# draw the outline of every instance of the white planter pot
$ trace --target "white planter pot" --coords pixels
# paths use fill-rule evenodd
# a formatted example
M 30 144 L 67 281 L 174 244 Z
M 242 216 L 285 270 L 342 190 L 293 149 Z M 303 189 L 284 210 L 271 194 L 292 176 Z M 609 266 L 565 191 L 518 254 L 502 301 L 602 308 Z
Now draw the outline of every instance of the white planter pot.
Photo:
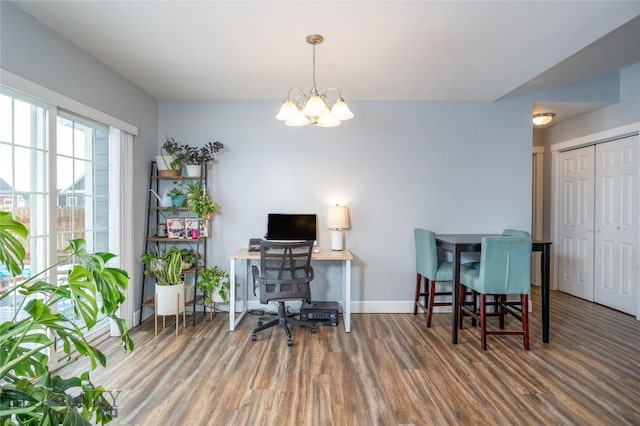
M 201 166 L 199 165 L 186 165 L 185 168 L 185 172 L 187 177 L 200 177 L 201 173 Z
M 224 303 L 228 302 L 228 300 L 226 301 L 222 300 L 222 299 L 219 295 L 217 289 L 213 291 L 211 297 L 213 303 Z
M 184 281 L 182 284 L 176 285 L 163 286 L 156 284 L 155 288 L 156 294 L 156 315 L 175 315 L 185 311 L 185 288 Z
M 156 156 L 156 162 L 158 170 L 168 170 L 172 169 L 170 166 L 171 162 L 174 161 L 173 157 L 171 156 Z

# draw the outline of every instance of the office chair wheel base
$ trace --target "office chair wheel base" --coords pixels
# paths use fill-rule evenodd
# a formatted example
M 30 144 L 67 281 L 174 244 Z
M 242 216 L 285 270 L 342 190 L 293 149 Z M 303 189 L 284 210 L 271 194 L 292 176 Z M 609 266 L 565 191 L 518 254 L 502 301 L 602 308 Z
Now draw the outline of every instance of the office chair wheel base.
M 257 340 L 257 336 L 255 333 L 251 335 L 251 341 L 255 341 L 254 342 Z
M 257 326 L 260 327 L 264 324 L 263 323 L 262 321 L 258 321 Z
M 293 344 L 293 343 L 292 339 L 288 339 L 287 342 L 287 346 L 291 347 Z

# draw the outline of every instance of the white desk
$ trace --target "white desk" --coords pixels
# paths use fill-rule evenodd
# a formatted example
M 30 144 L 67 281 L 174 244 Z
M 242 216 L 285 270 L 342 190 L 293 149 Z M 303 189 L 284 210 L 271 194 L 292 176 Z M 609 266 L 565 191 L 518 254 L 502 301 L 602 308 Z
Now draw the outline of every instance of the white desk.
M 260 251 L 248 251 L 248 249 L 241 249 L 228 256 L 230 261 L 229 270 L 230 283 L 229 312 L 229 323 L 230 331 L 233 331 L 247 312 L 249 282 L 245 283 L 240 289 L 242 305 L 238 315 L 236 318 L 236 261 L 241 260 L 260 260 Z M 350 332 L 351 296 L 351 263 L 353 259 L 353 255 L 349 250 L 335 251 L 328 249 L 323 249 L 312 254 L 312 262 L 319 261 L 335 261 L 344 262 L 343 271 L 343 295 L 342 306 L 344 327 L 346 332 Z

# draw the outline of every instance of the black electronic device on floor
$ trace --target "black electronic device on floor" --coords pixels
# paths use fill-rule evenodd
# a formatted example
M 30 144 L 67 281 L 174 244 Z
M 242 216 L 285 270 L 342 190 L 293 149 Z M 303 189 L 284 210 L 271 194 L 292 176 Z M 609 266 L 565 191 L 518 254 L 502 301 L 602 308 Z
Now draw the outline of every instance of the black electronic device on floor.
M 300 319 L 314 324 L 315 325 L 326 325 L 337 326 L 338 324 L 339 311 L 337 302 L 324 301 L 320 302 L 302 303 L 300 310 Z

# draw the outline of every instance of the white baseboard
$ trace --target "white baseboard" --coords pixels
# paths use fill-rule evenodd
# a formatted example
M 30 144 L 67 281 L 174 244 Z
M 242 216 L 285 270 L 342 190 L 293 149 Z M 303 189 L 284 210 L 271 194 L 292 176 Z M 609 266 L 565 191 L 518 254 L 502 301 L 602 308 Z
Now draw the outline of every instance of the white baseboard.
M 375 313 L 379 314 L 402 313 L 413 313 L 414 302 L 412 300 L 408 301 L 352 301 L 351 306 L 353 314 L 371 314 Z M 261 304 L 259 300 L 248 300 L 247 306 L 248 310 L 256 310 L 267 309 L 271 310 L 275 308 L 275 304 L 267 305 Z M 436 306 L 433 313 L 451 313 L 451 306 Z M 134 323 L 136 327 L 139 324 L 140 314 L 140 309 L 134 313 Z M 292 302 L 289 303 L 295 311 L 299 309 L 300 303 Z M 532 312 L 532 301 L 529 299 L 529 312 Z M 423 312 L 419 309 L 419 313 Z M 236 304 L 241 306 L 241 303 Z

